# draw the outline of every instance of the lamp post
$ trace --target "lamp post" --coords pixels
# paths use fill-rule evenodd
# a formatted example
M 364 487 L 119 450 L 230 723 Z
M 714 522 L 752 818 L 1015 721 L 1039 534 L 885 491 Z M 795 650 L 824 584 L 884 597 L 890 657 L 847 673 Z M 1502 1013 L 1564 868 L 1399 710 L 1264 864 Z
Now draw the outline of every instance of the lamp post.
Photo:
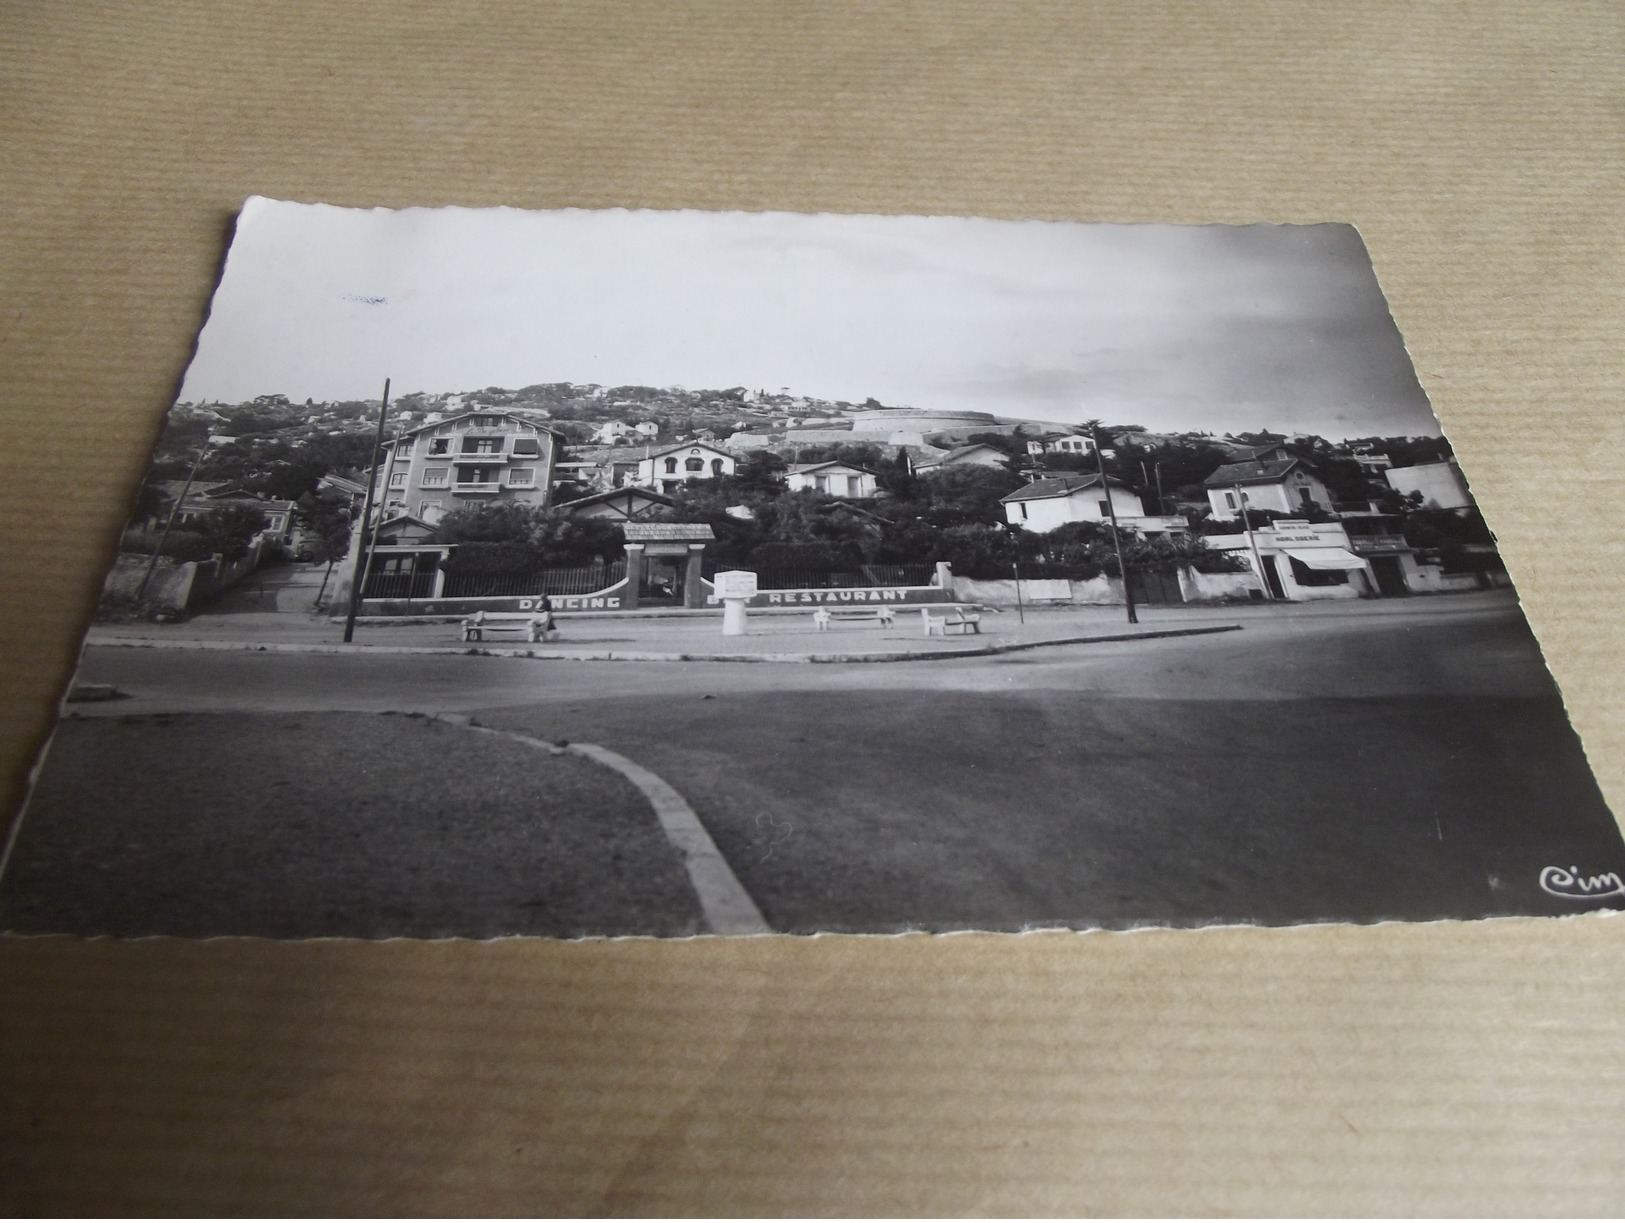
M 1133 594 L 1122 548 L 1119 527 L 1105 466 L 1105 459 L 1097 438 L 1092 438 L 1097 458 L 1103 494 L 1105 499 L 1113 545 L 1119 565 L 1120 574 L 1124 589 L 1127 623 L 1138 624 Z
M 136 592 L 136 601 L 138 605 L 144 597 L 162 550 L 193 483 L 199 467 L 209 449 L 217 441 L 217 436 L 212 434 L 207 436 L 194 459 L 180 493 L 172 507 L 146 568 L 143 578 Z
M 362 549 L 361 540 L 358 536 L 349 603 L 343 636 L 343 643 L 352 644 L 355 624 L 367 571 L 371 561 L 371 549 Z M 375 445 L 363 507 L 362 535 L 369 526 L 376 489 L 380 454 L 383 440 L 391 382 L 386 378 L 384 386 L 375 438 Z M 375 527 L 372 533 L 375 541 L 377 532 Z
M 1254 562 L 1255 569 L 1263 588 L 1263 595 L 1266 601 L 1273 600 L 1273 595 L 1270 589 L 1268 578 L 1263 567 L 1261 555 L 1248 517 L 1246 497 L 1238 481 L 1233 487 L 1237 501 L 1238 509 Z

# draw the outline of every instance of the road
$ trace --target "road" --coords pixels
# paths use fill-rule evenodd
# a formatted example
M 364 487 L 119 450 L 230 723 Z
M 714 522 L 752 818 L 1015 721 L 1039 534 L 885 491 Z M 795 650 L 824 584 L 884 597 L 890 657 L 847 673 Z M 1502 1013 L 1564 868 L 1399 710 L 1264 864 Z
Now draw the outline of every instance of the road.
M 1535 878 L 1547 864 L 1625 873 L 1625 847 L 1592 779 L 1534 643 L 1517 609 L 1417 600 L 1410 614 L 1250 617 L 1243 631 L 1216 636 L 1058 647 L 996 657 L 863 665 L 596 663 L 469 657 L 344 657 L 99 648 L 88 650 L 81 681 L 116 685 L 132 698 L 74 710 L 128 724 L 158 715 L 333 711 L 457 713 L 541 739 L 600 743 L 657 772 L 687 798 L 774 929 L 845 931 L 1463 917 L 1500 913 L 1565 913 L 1589 906 L 1544 894 Z M 152 760 L 142 786 L 162 788 L 163 761 Z M 467 779 L 467 804 L 478 810 L 478 778 Z M 108 779 L 109 803 L 132 778 Z M 409 914 L 394 932 L 416 933 Z

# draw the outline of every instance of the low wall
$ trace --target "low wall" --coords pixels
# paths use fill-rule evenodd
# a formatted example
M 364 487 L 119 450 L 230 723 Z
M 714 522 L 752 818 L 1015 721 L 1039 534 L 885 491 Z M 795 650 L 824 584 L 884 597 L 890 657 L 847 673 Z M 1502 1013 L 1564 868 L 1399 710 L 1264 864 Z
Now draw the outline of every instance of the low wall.
M 197 576 L 190 594 L 190 599 L 194 602 L 230 588 L 259 567 L 265 548 L 264 536 L 259 536 L 254 539 L 245 555 L 235 562 L 225 563 L 218 554 L 210 560 L 199 565 Z
M 1107 605 L 1122 605 L 1125 600 L 1121 581 L 1103 575 L 1087 580 L 1021 580 L 1021 601 L 1026 604 Z M 951 595 L 955 601 L 1014 608 L 1017 604 L 1017 584 L 1014 579 L 978 580 L 955 575 L 952 579 Z M 1044 591 L 1042 595 L 1032 597 L 1035 591 Z
M 1419 564 L 1404 574 L 1407 583 L 1415 593 L 1450 593 L 1474 591 L 1484 589 L 1485 585 L 1476 573 L 1444 573 L 1440 566 L 1429 564 Z M 1503 573 L 1489 573 L 1489 585 L 1511 585 Z M 1495 582 L 1496 577 L 1503 580 L 1499 583 Z
M 120 553 L 104 581 L 103 594 L 134 600 L 146 580 L 144 601 L 158 607 L 181 611 L 200 600 L 229 588 L 258 567 L 264 548 L 263 538 L 256 537 L 243 558 L 225 565 L 218 554 L 203 562 L 176 562 L 160 557 L 148 581 L 146 577 L 151 555 Z
M 529 612 L 540 608 L 542 596 L 522 596 L 407 599 L 386 599 L 364 598 L 360 604 L 360 614 L 370 616 L 469 615 L 477 612 Z M 620 610 L 624 605 L 627 581 L 624 579 L 602 590 L 584 595 L 551 594 L 547 596 L 555 612 L 603 610 Z
M 1215 602 L 1254 602 L 1254 591 L 1262 596 L 1262 585 L 1256 575 L 1249 570 L 1244 572 L 1202 573 L 1188 567 L 1179 569 L 1180 590 L 1188 603 Z
M 197 577 L 198 566 L 196 562 L 177 563 L 162 557 L 153 569 L 144 594 L 146 601 L 156 606 L 178 611 L 184 610 L 193 596 L 193 587 Z M 147 572 L 151 556 L 134 554 L 120 554 L 108 574 L 103 587 L 104 594 L 124 599 L 135 599 Z
M 1031 606 L 1076 605 L 1120 605 L 1124 603 L 1123 585 L 1119 580 L 1101 575 L 1089 580 L 1021 580 L 1020 585 L 1021 602 Z M 1252 592 L 1262 588 L 1252 572 L 1208 574 L 1185 568 L 1178 571 L 1181 593 L 1187 603 L 1253 602 Z M 969 579 L 955 575 L 952 580 L 953 595 L 956 600 L 1002 607 L 1015 607 L 1017 603 L 1017 583 L 1014 579 L 986 580 Z

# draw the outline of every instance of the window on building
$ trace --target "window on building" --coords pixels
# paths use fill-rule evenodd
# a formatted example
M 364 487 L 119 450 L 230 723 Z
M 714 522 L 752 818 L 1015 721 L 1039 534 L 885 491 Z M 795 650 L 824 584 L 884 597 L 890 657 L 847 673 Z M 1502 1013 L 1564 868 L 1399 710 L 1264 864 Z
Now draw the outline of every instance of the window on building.
M 430 438 L 428 453 L 431 455 L 447 455 L 450 451 L 450 438 Z
M 509 485 L 515 487 L 533 487 L 535 483 L 535 468 L 517 467 L 509 470 Z
M 713 476 L 722 476 L 724 467 L 723 460 L 714 458 L 711 462 L 711 469 Z
M 392 489 L 405 488 L 407 481 L 407 473 L 404 471 L 392 472 L 389 478 L 389 487 Z
M 532 437 L 520 437 L 513 440 L 511 451 L 515 456 L 521 456 L 540 457 L 540 443 L 538 438 Z
M 1231 509 L 1235 509 L 1237 505 L 1235 495 L 1234 493 L 1226 492 L 1225 497 L 1227 507 Z
M 690 457 L 685 462 L 685 470 L 692 472 L 703 472 L 705 464 L 703 459 Z
M 443 487 L 447 485 L 449 476 L 449 468 L 443 467 L 429 467 L 424 470 L 422 478 L 422 487 L 426 488 L 437 487 Z
M 1305 506 L 1312 505 L 1314 501 L 1311 490 L 1306 487 L 1300 487 L 1298 490 L 1300 496 L 1301 504 Z
M 501 451 L 501 439 L 488 437 L 465 437 L 462 442 L 461 452 L 467 454 L 495 454 Z
M 443 508 L 443 502 L 438 499 L 428 499 L 420 501 L 418 516 L 426 521 L 433 522 L 437 520 Z
M 1098 504 L 1100 514 L 1104 517 L 1109 517 L 1111 510 L 1110 504 L 1108 500 L 1100 500 Z
M 1028 517 L 1028 508 L 1025 502 L 1019 502 L 1018 506 L 1020 517 L 1025 521 Z
M 475 484 L 491 484 L 496 482 L 496 469 L 485 467 L 468 467 L 459 469 L 459 483 L 464 485 Z
M 415 440 L 411 437 L 402 437 L 399 441 L 395 449 L 395 455 L 398 457 L 406 457 L 412 454 Z
M 666 473 L 671 474 L 675 473 L 677 469 L 677 462 L 675 458 L 667 458 L 664 465 Z

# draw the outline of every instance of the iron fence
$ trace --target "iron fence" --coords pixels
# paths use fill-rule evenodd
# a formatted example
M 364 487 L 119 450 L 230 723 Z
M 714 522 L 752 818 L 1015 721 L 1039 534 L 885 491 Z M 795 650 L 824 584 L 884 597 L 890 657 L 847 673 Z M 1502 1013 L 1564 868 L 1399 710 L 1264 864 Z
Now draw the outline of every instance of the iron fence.
M 433 596 L 434 572 L 373 571 L 368 573 L 363 588 L 363 597 L 377 599 L 423 599 Z
M 582 595 L 593 594 L 622 580 L 626 571 L 625 561 L 609 565 L 564 569 L 549 569 L 526 574 L 487 574 L 447 572 L 443 592 L 444 598 L 495 597 L 534 597 L 542 595 Z

